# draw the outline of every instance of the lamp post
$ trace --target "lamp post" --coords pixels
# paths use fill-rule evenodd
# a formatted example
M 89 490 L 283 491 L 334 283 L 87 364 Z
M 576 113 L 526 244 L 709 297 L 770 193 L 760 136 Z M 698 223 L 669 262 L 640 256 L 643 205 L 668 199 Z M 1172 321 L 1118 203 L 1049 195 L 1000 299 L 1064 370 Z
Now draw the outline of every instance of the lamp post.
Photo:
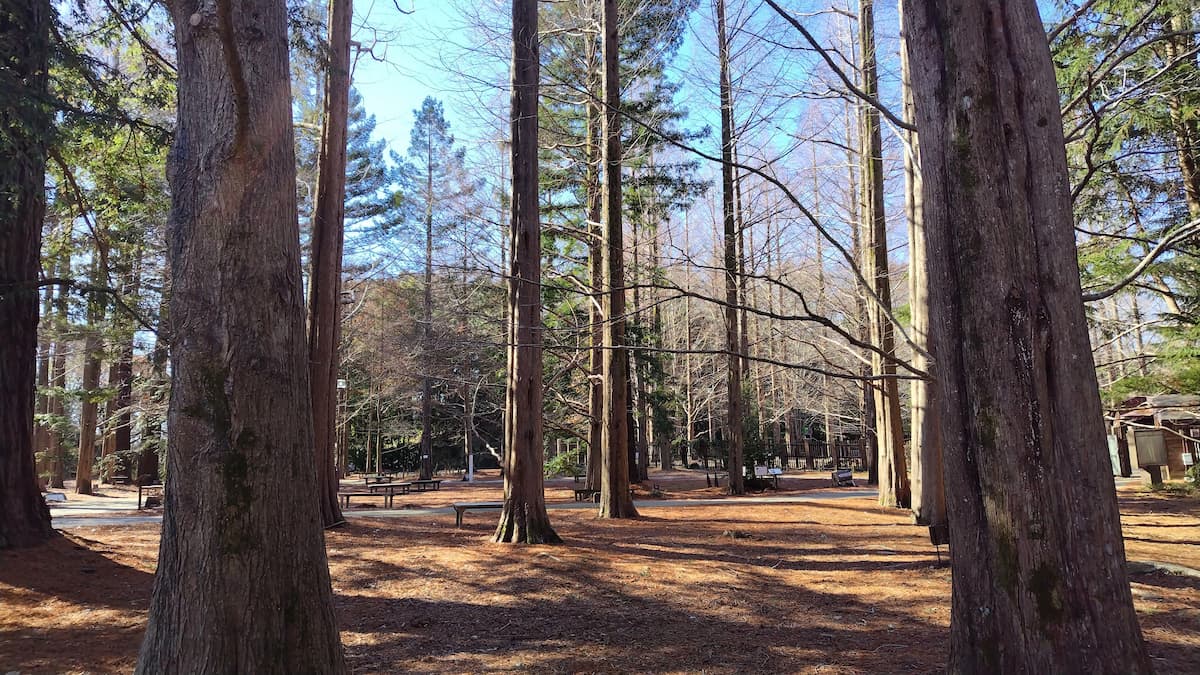
M 337 407 L 335 460 L 336 464 L 335 470 L 338 478 L 345 478 L 347 474 L 348 454 L 346 443 L 348 438 L 345 415 L 345 408 L 348 384 L 346 379 L 338 379 L 336 383 L 338 402 Z

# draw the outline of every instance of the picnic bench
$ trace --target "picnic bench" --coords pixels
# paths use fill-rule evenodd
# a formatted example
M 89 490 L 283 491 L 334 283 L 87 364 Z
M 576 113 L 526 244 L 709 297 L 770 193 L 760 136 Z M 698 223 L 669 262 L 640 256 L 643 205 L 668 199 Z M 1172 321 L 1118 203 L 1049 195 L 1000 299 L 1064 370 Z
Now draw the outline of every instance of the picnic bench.
M 721 478 L 727 478 L 729 473 L 725 471 L 711 470 L 706 469 L 706 484 L 710 487 L 720 487 L 720 482 Z
M 574 490 L 576 502 L 593 501 L 599 504 L 601 491 L 599 490 L 583 488 L 579 488 Z M 629 490 L 631 499 L 634 495 L 634 488 L 630 486 Z
M 418 491 L 425 491 L 431 489 L 435 491 L 440 490 L 441 479 L 427 479 L 423 480 L 418 480 L 412 481 L 412 486 Z
M 456 527 L 461 528 L 464 513 L 469 510 L 500 510 L 503 506 L 503 502 L 463 502 L 452 504 L 456 514 Z
M 393 481 L 393 477 L 391 475 L 381 474 L 369 474 L 363 476 L 365 485 L 369 486 L 373 484 L 385 483 L 389 483 Z
M 855 487 L 852 470 L 848 469 L 839 469 L 832 472 L 831 476 L 833 487 Z
M 365 491 L 339 492 L 338 496 L 345 508 L 349 508 L 351 497 L 382 497 L 384 508 L 393 508 L 394 491 L 381 491 L 367 490 Z
M 367 490 L 372 493 L 379 492 L 385 492 L 394 496 L 396 494 L 409 494 L 412 484 L 411 482 L 391 482 L 387 483 L 375 483 L 367 486 Z
M 143 496 L 145 496 L 145 504 L 147 508 L 150 506 L 149 502 L 151 498 L 156 497 L 161 501 L 163 497 L 163 492 L 164 486 L 161 484 L 138 485 L 138 495 L 137 510 L 143 509 Z
M 762 466 L 764 465 L 754 466 L 753 478 L 766 482 L 771 482 L 773 489 L 778 490 L 780 477 L 784 473 L 781 468 Z

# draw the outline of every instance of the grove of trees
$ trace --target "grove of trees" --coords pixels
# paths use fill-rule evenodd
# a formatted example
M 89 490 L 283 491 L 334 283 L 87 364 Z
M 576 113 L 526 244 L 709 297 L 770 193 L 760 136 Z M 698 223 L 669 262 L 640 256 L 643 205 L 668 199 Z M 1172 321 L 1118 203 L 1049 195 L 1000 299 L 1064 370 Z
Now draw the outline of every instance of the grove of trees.
M 455 36 L 429 31 L 401 50 L 347 0 L 20 2 L 0 7 L 0 549 L 35 546 L 54 535 L 41 491 L 72 485 L 82 495 L 111 480 L 166 484 L 161 552 L 139 672 L 222 670 L 344 671 L 322 529 L 344 524 L 336 490 L 349 471 L 411 470 L 422 478 L 485 464 L 503 470 L 503 508 L 492 539 L 500 543 L 559 544 L 544 498 L 546 466 L 579 467 L 604 519 L 639 518 L 629 491 L 658 468 L 724 469 L 729 495 L 743 494 L 755 465 L 816 469 L 858 461 L 886 508 L 904 509 L 953 550 L 952 672 L 1150 671 L 1128 584 L 1105 420 L 1133 394 L 1200 394 L 1200 18 L 1191 2 L 981 0 L 821 3 L 744 0 L 591 0 L 452 3 Z M 407 146 L 371 113 L 380 87 L 354 75 L 405 50 L 436 52 L 442 87 L 414 109 Z

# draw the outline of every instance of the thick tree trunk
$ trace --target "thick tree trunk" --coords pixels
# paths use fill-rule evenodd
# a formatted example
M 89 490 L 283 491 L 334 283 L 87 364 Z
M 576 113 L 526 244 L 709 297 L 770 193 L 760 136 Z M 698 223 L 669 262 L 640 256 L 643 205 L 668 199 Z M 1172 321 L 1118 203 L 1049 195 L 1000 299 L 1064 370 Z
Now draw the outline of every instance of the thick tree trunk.
M 340 328 L 341 320 L 341 277 L 343 244 L 348 103 L 350 80 L 350 40 L 352 0 L 330 0 L 328 17 L 329 59 L 325 82 L 324 103 L 325 113 L 318 159 L 317 193 L 313 210 L 312 254 L 309 296 L 308 344 L 310 387 L 314 436 L 314 460 L 317 476 L 317 498 L 322 524 L 331 527 L 344 522 L 337 496 L 339 484 L 336 471 L 337 421 Z
M 729 494 L 744 494 L 743 471 L 742 467 L 744 436 L 743 425 L 741 343 L 740 334 L 738 279 L 739 260 L 734 206 L 733 149 L 733 109 L 729 65 L 729 51 L 726 30 L 725 0 L 716 0 L 717 32 L 720 82 L 722 160 L 722 204 L 724 228 L 725 306 L 727 393 L 727 403 Z
M 172 3 L 178 59 L 178 122 L 170 171 L 173 202 L 167 237 L 173 287 L 170 302 L 172 377 L 168 430 L 168 464 L 162 537 L 148 623 L 137 666 L 137 673 L 276 672 L 346 673 L 335 616 L 316 493 L 317 488 L 296 199 L 286 11 L 284 0 L 219 0 L 214 4 Z
M 538 106 L 539 64 L 537 0 L 514 0 L 512 7 L 513 34 L 511 114 L 512 211 L 511 241 L 512 259 L 508 301 L 511 330 L 508 369 L 508 385 L 504 461 L 504 506 L 493 540 L 502 543 L 556 543 L 561 541 L 551 525 L 545 505 L 543 481 L 543 379 L 541 297 L 541 247 L 538 194 Z
M 893 327 L 888 314 L 891 308 L 890 271 L 888 255 L 880 113 L 873 107 L 860 103 L 863 206 L 864 259 L 863 270 L 875 298 L 868 298 L 866 303 L 871 342 L 878 350 L 871 353 L 872 375 L 878 379 L 874 382 L 875 424 L 878 453 L 879 503 L 884 506 L 906 508 L 912 504 L 896 373 Z M 873 97 L 879 95 L 874 24 L 874 0 L 860 0 L 859 27 L 860 51 L 864 92 Z
M 950 672 L 1150 672 L 1151 668 L 1132 605 L 1119 518 L 1079 280 L 1058 93 L 1044 29 L 1034 0 L 932 0 L 904 4 L 904 14 L 920 138 L 930 296 L 930 333 L 938 389 L 953 567 Z
M 600 518 L 635 518 L 638 514 L 629 493 L 630 470 L 629 417 L 629 360 L 625 342 L 625 288 L 623 259 L 624 253 L 622 221 L 622 154 L 619 110 L 620 106 L 618 12 L 618 0 L 602 0 L 602 88 L 604 97 L 603 132 L 603 152 L 604 178 L 602 194 L 602 226 L 605 249 L 602 274 L 604 282 L 602 380 L 604 389 Z
M 0 548 L 31 546 L 51 536 L 50 517 L 39 490 L 33 443 L 38 313 L 39 254 L 45 202 L 44 184 L 46 153 L 45 145 L 50 129 L 50 117 L 46 104 L 51 8 L 49 2 L 37 0 L 0 7 L 0 61 L 16 81 L 23 82 L 27 90 L 15 92 L 17 98 L 0 109 L 0 199 Z

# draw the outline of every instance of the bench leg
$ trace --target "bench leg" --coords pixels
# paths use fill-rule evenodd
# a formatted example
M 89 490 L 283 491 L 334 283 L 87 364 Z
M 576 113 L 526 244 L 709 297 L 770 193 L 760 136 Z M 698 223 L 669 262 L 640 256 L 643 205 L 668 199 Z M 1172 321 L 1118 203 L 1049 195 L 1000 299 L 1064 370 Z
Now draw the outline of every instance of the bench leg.
M 456 528 L 461 528 L 463 515 L 464 512 L 460 510 L 456 510 Z

